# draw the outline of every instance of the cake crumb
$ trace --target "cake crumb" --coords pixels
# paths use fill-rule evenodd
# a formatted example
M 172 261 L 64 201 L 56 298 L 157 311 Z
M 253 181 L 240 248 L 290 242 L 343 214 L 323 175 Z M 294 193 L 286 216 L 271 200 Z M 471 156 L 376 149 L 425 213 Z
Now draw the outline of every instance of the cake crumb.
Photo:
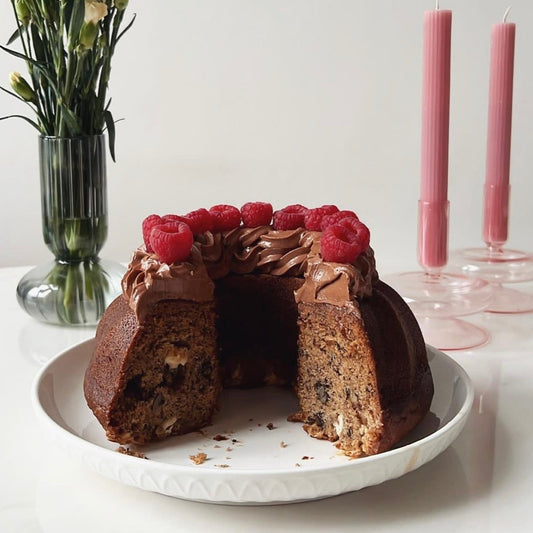
M 227 464 L 216 464 L 215 467 L 222 468 L 228 468 L 231 466 Z
M 212 447 L 217 448 L 221 448 L 221 446 L 217 444 L 216 444 Z
M 272 422 L 269 422 L 266 427 L 269 429 L 267 430 L 272 430 L 276 428 Z
M 222 441 L 227 440 L 230 438 L 226 436 L 221 434 L 218 434 L 213 437 L 213 440 L 218 441 Z
M 192 462 L 197 465 L 203 464 L 207 459 L 207 454 L 201 452 L 195 455 L 190 455 L 189 457 Z
M 286 448 L 288 445 L 283 441 L 280 442 L 280 447 L 282 448 Z
M 300 459 L 305 460 L 309 460 L 314 459 L 314 457 L 310 457 L 306 455 L 304 456 Z
M 301 464 L 297 463 L 295 463 L 296 468 L 297 467 L 301 467 Z
M 227 452 L 229 452 L 233 451 L 233 448 L 232 448 L 228 446 L 226 449 Z
M 129 448 L 121 446 L 119 446 L 117 450 L 115 450 L 122 454 L 140 458 L 144 459 L 148 459 L 145 455 L 144 453 L 132 450 Z
M 297 412 L 292 414 L 287 417 L 287 421 L 292 422 L 304 422 L 305 418 L 301 412 Z

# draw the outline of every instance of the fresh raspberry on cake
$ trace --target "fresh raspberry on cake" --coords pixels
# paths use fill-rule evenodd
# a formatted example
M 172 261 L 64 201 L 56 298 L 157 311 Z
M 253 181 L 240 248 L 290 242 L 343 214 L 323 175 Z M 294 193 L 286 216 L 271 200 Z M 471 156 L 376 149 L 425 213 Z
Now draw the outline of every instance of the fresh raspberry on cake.
M 273 208 L 270 203 L 260 202 L 248 202 L 241 207 L 241 214 L 244 226 L 251 228 L 267 225 L 269 225 L 271 221 L 273 213 Z
M 213 229 L 213 220 L 212 216 L 208 210 L 204 208 L 202 208 L 192 211 L 183 217 L 190 227 L 193 234 L 196 235 L 210 231 Z
M 353 218 L 358 219 L 358 217 L 353 211 L 347 210 L 341 210 L 329 215 L 324 216 L 321 223 L 321 228 L 323 232 L 327 227 L 331 225 L 336 224 L 341 220 L 345 218 Z
M 308 210 L 307 208 L 299 204 L 293 204 L 273 213 L 273 227 L 277 230 L 290 230 L 305 227 L 305 216 Z
M 361 244 L 355 232 L 343 225 L 339 224 L 335 224 L 327 227 L 323 232 L 321 240 L 321 254 L 324 261 L 342 263 L 353 263 L 362 251 Z
M 213 224 L 213 231 L 218 232 L 227 231 L 235 228 L 239 226 L 241 222 L 241 213 L 236 207 L 224 204 L 221 204 L 213 206 L 208 210 L 211 215 Z
M 317 208 L 309 209 L 306 214 L 304 220 L 305 228 L 311 231 L 322 231 L 321 225 L 324 216 L 330 215 L 339 211 L 337 207 L 333 205 L 324 205 Z
M 339 208 L 335 205 L 331 204 L 324 204 L 326 205 L 322 205 L 319 209 L 321 209 L 324 213 L 326 215 L 330 215 L 339 212 Z
M 348 217 L 339 221 L 338 224 L 347 228 L 355 234 L 360 244 L 362 252 L 366 250 L 369 246 L 370 242 L 370 232 L 367 226 L 357 219 L 352 217 Z
M 150 237 L 151 231 L 154 226 L 162 224 L 163 222 L 162 218 L 159 215 L 153 214 L 145 218 L 142 223 L 142 228 L 143 238 L 146 249 L 148 253 L 154 253 L 150 243 Z
M 161 217 L 163 225 L 164 224 L 170 222 L 183 222 L 187 223 L 187 222 L 184 218 L 184 217 L 174 214 L 167 214 Z
M 177 262 L 183 261 L 189 257 L 193 241 L 193 234 L 187 223 L 174 221 L 154 226 L 151 231 L 150 236 L 150 243 L 153 250 L 162 262 L 169 264 Z

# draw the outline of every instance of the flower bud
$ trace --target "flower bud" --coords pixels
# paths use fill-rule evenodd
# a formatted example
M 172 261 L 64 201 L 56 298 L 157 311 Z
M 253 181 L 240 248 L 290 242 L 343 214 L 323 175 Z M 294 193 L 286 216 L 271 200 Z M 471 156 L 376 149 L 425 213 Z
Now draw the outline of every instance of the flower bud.
M 95 25 L 101 20 L 108 14 L 108 9 L 106 3 L 98 0 L 85 0 L 85 11 L 84 20 L 85 24 L 92 23 Z
M 29 23 L 31 16 L 30 12 L 25 1 L 26 0 L 16 0 L 15 5 L 15 9 L 17 16 L 18 20 L 26 27 Z
M 130 0 L 115 0 L 115 5 L 118 11 L 122 11 L 126 9 L 128 5 L 129 1 Z
M 82 26 L 80 30 L 79 39 L 80 46 L 84 49 L 92 49 L 93 45 L 98 34 L 98 28 L 96 24 L 92 22 L 85 22 Z
M 28 102 L 36 102 L 36 95 L 34 91 L 20 73 L 16 72 L 12 72 L 10 75 L 10 84 L 14 91 L 24 100 Z

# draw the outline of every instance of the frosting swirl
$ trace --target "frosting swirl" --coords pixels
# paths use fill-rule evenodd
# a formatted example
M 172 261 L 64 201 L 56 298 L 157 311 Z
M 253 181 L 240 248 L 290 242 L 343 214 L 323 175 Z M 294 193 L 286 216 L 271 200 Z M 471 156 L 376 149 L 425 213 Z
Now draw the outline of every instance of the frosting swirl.
M 189 261 L 169 265 L 158 260 L 156 256 L 147 252 L 144 246 L 135 250 L 127 270 L 122 280 L 123 297 L 127 299 L 130 307 L 136 314 L 139 322 L 145 317 L 152 305 L 159 301 L 169 299 L 182 299 L 203 302 L 212 301 L 214 292 L 214 285 L 205 268 L 198 246 L 193 244 Z
M 149 254 L 143 246 L 135 251 L 127 271 L 122 281 L 123 294 L 141 321 L 152 304 L 165 299 L 182 299 L 196 301 L 212 301 L 214 292 L 214 280 L 222 278 L 230 273 L 243 274 L 255 272 L 279 276 L 304 277 L 304 283 L 295 293 L 296 302 L 321 302 L 344 306 L 357 306 L 357 298 L 369 297 L 372 292 L 372 285 L 377 279 L 373 249 L 369 248 L 357 258 L 354 264 L 345 264 L 324 262 L 320 254 L 321 232 L 314 232 L 300 228 L 292 230 L 274 230 L 269 225 L 255 228 L 240 227 L 223 233 L 207 232 L 196 237 L 189 261 L 168 265 L 159 261 L 155 255 Z
M 248 228 L 240 227 L 221 234 L 214 234 L 210 232 L 197 236 L 202 256 L 209 274 L 213 279 L 218 279 L 230 273 L 244 274 L 256 271 L 277 276 L 289 275 L 300 276 L 305 272 L 307 265 L 307 259 L 314 240 L 309 238 L 310 232 L 301 228 L 293 230 L 274 230 L 269 226 L 261 226 L 256 228 Z
M 318 254 L 309 260 L 310 265 L 305 275 L 304 284 L 295 292 L 296 302 L 320 302 L 329 303 L 341 306 L 348 306 L 353 305 L 356 299 L 370 296 L 372 292 L 372 285 L 377 279 L 373 249 L 369 248 L 360 255 L 354 264 L 347 264 L 324 262 Z

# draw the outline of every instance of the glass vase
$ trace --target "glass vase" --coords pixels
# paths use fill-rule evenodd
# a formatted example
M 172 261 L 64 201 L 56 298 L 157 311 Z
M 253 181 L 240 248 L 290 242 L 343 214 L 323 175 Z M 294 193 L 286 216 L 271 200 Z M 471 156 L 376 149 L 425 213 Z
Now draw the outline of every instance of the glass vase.
M 43 237 L 45 243 L 54 256 L 53 261 L 33 269 L 24 276 L 17 287 L 17 296 L 20 306 L 33 317 L 44 322 L 63 325 L 95 325 L 107 306 L 121 291 L 121 278 L 125 269 L 118 263 L 101 260 L 98 255 L 107 238 L 108 224 L 106 160 L 106 144 L 104 134 L 74 138 L 39 137 L 39 146 Z

